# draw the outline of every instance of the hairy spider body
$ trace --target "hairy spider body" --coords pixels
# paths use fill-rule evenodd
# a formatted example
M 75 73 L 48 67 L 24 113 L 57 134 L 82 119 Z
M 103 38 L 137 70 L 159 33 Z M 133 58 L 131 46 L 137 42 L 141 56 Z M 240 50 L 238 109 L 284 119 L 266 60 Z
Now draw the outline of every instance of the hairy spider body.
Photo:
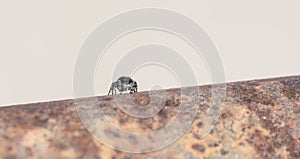
M 131 77 L 122 76 L 117 79 L 117 81 L 113 82 L 110 87 L 108 95 L 110 95 L 111 92 L 112 95 L 117 94 L 121 94 L 128 93 L 133 94 L 131 93 L 137 92 L 137 87 L 138 89 L 137 82 L 130 78 Z

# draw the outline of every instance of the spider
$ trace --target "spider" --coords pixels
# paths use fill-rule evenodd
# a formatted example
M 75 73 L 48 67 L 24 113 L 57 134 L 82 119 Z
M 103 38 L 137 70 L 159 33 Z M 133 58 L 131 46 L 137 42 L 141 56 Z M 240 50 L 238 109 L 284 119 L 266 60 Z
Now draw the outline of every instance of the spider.
M 132 79 L 131 78 L 126 76 L 122 76 L 117 79 L 117 81 L 113 82 L 110 87 L 108 94 L 109 96 L 111 92 L 112 95 L 117 94 L 121 94 L 128 93 L 133 94 L 131 93 L 137 92 L 138 86 L 137 87 L 137 82 Z

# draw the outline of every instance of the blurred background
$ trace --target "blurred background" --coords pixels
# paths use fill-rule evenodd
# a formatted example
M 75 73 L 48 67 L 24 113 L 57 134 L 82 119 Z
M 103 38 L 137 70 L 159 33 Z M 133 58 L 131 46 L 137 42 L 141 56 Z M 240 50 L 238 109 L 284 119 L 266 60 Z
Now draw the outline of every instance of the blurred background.
M 261 1 L 257 0 L 248 1 L 232 0 L 223 1 L 207 0 L 203 1 L 193 0 L 186 2 L 177 0 L 149 1 L 143 0 L 113 1 L 85 1 L 77 2 L 69 0 L 58 0 L 46 1 L 30 0 L 24 1 L 18 0 L 0 1 L 0 106 L 73 98 L 73 73 L 77 55 L 83 43 L 94 29 L 106 20 L 125 11 L 146 7 L 155 7 L 169 9 L 182 14 L 194 20 L 207 32 L 218 48 L 223 64 L 227 81 L 236 81 L 294 75 L 300 75 L 300 66 L 299 62 L 300 56 L 300 22 L 299 18 L 300 12 L 300 2 L 295 0 L 278 1 L 270 0 Z M 95 70 L 95 95 L 106 95 L 111 82 L 117 79 L 112 79 L 114 68 L 124 55 L 132 49 L 143 44 L 154 43 L 165 45 L 177 51 L 192 67 L 199 84 L 207 84 L 211 82 L 209 70 L 201 57 L 196 54 L 195 50 L 180 38 L 162 31 L 146 30 L 131 33 L 119 39 L 108 49 Z M 167 69 L 153 65 L 137 69 L 133 77 L 139 84 L 139 90 L 150 90 L 155 84 L 163 88 L 184 87 Z

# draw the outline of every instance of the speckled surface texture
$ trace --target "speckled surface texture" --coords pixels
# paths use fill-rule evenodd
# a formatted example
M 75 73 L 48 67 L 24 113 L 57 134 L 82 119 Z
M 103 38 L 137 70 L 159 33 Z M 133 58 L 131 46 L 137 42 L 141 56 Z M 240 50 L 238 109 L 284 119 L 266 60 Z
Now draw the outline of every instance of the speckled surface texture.
M 128 159 L 149 158 L 185 158 L 189 159 L 206 158 L 281 158 L 300 159 L 300 76 L 278 78 L 229 83 L 226 84 L 226 99 L 224 103 L 223 110 L 215 127 L 205 138 L 201 139 L 197 133 L 203 125 L 202 120 L 206 110 L 210 105 L 210 86 L 200 86 L 201 93 L 198 108 L 198 113 L 189 131 L 181 138 L 174 143 L 164 149 L 148 153 L 140 154 L 132 154 L 114 150 L 102 144 L 89 133 L 81 122 L 74 105 L 74 100 L 68 100 L 4 107 L 0 108 L 0 158 L 63 158 L 61 159 L 70 158 L 96 158 L 124 158 Z M 97 97 L 100 103 L 95 103 L 107 113 L 115 109 L 114 120 L 114 124 L 127 131 L 147 132 L 155 130 L 164 126 L 176 113 L 178 109 L 179 97 L 176 93 L 177 89 L 166 90 L 168 94 L 164 108 L 154 117 L 137 122 L 134 118 L 127 116 L 114 105 L 112 96 Z M 144 92 L 133 95 L 133 99 L 138 103 L 145 106 L 149 101 L 149 97 Z M 87 107 L 90 103 L 87 97 L 86 101 Z

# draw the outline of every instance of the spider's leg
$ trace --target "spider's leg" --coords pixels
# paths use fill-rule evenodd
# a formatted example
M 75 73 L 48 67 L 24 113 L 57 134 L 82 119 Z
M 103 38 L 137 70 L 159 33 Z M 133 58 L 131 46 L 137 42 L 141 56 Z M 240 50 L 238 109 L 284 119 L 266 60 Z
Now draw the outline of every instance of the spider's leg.
M 115 82 L 111 84 L 111 91 L 112 95 L 116 94 L 114 93 L 115 87 Z
M 108 94 L 109 95 L 110 95 L 111 91 L 113 95 L 112 89 L 112 85 L 114 84 L 111 84 Z

